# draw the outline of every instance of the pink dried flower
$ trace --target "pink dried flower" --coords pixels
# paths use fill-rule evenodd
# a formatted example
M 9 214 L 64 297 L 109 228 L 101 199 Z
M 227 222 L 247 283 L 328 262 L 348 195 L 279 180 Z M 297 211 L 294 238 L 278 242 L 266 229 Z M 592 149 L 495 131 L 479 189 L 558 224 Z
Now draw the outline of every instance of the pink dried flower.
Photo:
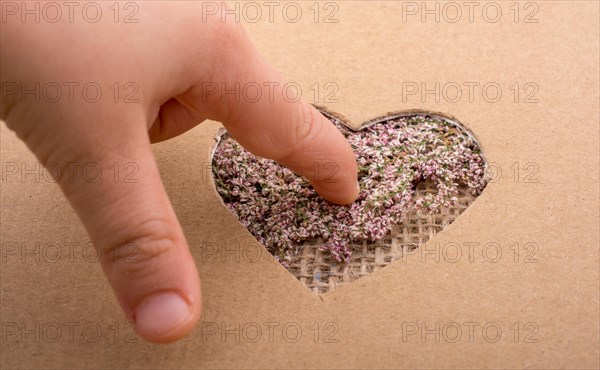
M 335 118 L 329 118 L 348 140 L 354 149 L 359 169 L 358 175 L 361 191 L 357 200 L 349 206 L 334 205 L 320 198 L 305 179 L 272 161 L 254 156 L 227 135 L 223 137 L 215 151 L 213 162 L 213 172 L 217 189 L 226 204 L 248 230 L 275 255 L 284 266 L 289 267 L 294 244 L 321 237 L 326 241 L 321 248 L 329 252 L 339 261 L 349 262 L 352 253 L 349 244 L 369 240 L 380 240 L 414 208 L 434 212 L 457 203 L 458 187 L 465 186 L 476 195 L 485 187 L 485 161 L 475 140 L 454 124 L 441 118 L 425 115 L 413 115 L 380 122 L 356 132 L 349 129 Z M 436 192 L 415 200 L 415 186 L 425 180 L 435 185 Z

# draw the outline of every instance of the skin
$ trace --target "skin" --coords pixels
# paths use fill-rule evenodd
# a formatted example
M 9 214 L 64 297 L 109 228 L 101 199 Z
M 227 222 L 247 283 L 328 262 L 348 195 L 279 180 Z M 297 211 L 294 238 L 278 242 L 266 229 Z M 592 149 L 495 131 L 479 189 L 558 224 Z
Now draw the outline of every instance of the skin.
M 43 164 L 65 165 L 71 162 L 98 164 L 109 173 L 112 164 L 133 162 L 138 164 L 137 183 L 115 182 L 112 176 L 102 176 L 100 181 L 92 182 L 80 171 L 74 171 L 74 177 L 62 176 L 55 179 L 85 227 L 92 241 L 102 248 L 100 263 L 126 317 L 135 323 L 139 335 L 150 341 L 160 343 L 176 341 L 190 332 L 199 321 L 201 310 L 201 290 L 197 270 L 184 235 L 163 186 L 151 148 L 151 143 L 167 140 L 183 133 L 207 119 L 220 121 L 237 141 L 254 154 L 275 160 L 307 178 L 321 196 L 335 204 L 350 204 L 358 195 L 356 162 L 349 144 L 331 123 L 305 102 L 293 102 L 282 98 L 281 89 L 276 87 L 271 102 L 266 87 L 259 101 L 224 99 L 221 94 L 203 95 L 203 83 L 212 82 L 230 87 L 237 83 L 279 83 L 280 88 L 286 81 L 257 51 L 238 23 L 223 23 L 218 15 L 203 22 L 201 3 L 148 2 L 140 6 L 138 24 L 115 23 L 110 15 L 93 24 L 78 17 L 71 23 L 66 16 L 56 23 L 27 21 L 23 24 L 17 15 L 1 25 L 1 80 L 32 88 L 36 83 L 95 82 L 102 86 L 104 96 L 95 103 L 86 102 L 78 89 L 73 102 L 64 97 L 55 103 L 42 99 L 37 103 L 32 95 L 8 94 L 3 91 L 1 117 Z M 138 86 L 137 103 L 115 103 L 109 87 L 116 82 L 133 82 Z M 324 165 L 333 162 L 339 167 L 334 178 L 322 179 L 312 177 L 314 164 Z M 136 247 L 136 263 L 125 263 L 115 256 L 126 256 L 132 242 Z

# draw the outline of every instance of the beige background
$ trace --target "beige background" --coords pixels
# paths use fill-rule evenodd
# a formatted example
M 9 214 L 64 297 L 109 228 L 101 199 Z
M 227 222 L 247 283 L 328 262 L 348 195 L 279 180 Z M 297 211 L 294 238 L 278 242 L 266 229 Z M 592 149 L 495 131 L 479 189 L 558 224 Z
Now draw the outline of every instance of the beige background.
M 516 23 L 510 2 L 497 2 L 504 13 L 496 24 L 482 17 L 482 3 L 475 9 L 472 23 L 465 13 L 457 23 L 407 15 L 407 2 L 337 2 L 336 23 L 322 23 L 326 12 L 322 3 L 318 23 L 314 22 L 313 2 L 302 2 L 303 16 L 297 24 L 288 23 L 277 10 L 273 24 L 264 19 L 246 28 L 264 54 L 292 81 L 302 85 L 304 97 L 343 115 L 355 124 L 395 110 L 422 109 L 444 112 L 457 118 L 475 133 L 489 161 L 503 172 L 457 221 L 427 244 L 441 256 L 417 254 L 320 298 L 312 294 L 266 255 L 264 251 L 222 205 L 205 173 L 211 142 L 219 124 L 208 122 L 177 139 L 154 146 L 163 177 L 203 279 L 203 323 L 184 341 L 163 347 L 134 340 L 97 264 L 80 256 L 89 238 L 55 185 L 31 177 L 7 176 L 2 183 L 1 343 L 3 368 L 267 368 L 415 368 L 599 368 L 598 232 L 599 8 L 596 2 L 537 2 L 536 23 L 523 23 L 525 15 L 536 9 L 518 3 L 520 13 Z M 3 124 L 1 149 L 3 168 L 11 161 L 34 169 L 35 159 Z M 453 104 L 448 97 L 403 95 L 403 88 L 414 83 L 433 89 L 435 83 L 463 85 L 463 98 Z M 325 103 L 309 89 L 317 82 L 323 88 L 325 83 L 336 83 L 338 103 Z M 499 84 L 503 95 L 497 103 L 487 102 L 480 87 L 490 82 Z M 456 263 L 444 259 L 445 246 L 457 246 L 463 255 Z M 34 251 L 24 257 L 7 253 L 16 242 Z M 55 263 L 47 261 L 49 244 L 59 245 L 62 255 Z M 438 323 L 439 343 L 433 333 L 422 338 L 421 322 L 430 330 Z M 467 95 L 469 82 L 480 83 L 471 102 Z M 537 85 L 536 102 L 522 102 Z M 482 250 L 482 245 L 500 246 L 501 256 L 494 262 L 496 248 Z M 516 103 L 512 86 L 518 82 L 520 93 Z M 462 328 L 462 336 L 454 343 L 456 325 Z M 257 326 L 262 328 L 262 336 L 253 344 Z M 293 343 L 298 326 L 303 334 Z M 480 243 L 472 252 L 467 243 Z M 494 343 L 498 326 L 503 331 Z M 475 329 L 469 339 L 469 324 Z

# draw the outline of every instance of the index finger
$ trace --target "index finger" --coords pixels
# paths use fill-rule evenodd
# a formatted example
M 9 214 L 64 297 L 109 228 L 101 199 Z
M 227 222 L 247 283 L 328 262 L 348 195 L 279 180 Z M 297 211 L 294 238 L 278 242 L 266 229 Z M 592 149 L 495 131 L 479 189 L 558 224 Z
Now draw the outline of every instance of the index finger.
M 240 27 L 231 27 L 226 37 L 228 48 L 220 48 L 219 57 L 220 65 L 215 68 L 211 81 L 206 81 L 198 70 L 197 81 L 182 99 L 207 118 L 223 122 L 230 135 L 249 151 L 258 156 L 275 160 L 300 175 L 304 176 L 324 199 L 337 204 L 350 204 L 358 197 L 357 164 L 350 144 L 332 122 L 327 119 L 312 106 L 301 100 L 288 97 L 284 79 L 255 49 Z

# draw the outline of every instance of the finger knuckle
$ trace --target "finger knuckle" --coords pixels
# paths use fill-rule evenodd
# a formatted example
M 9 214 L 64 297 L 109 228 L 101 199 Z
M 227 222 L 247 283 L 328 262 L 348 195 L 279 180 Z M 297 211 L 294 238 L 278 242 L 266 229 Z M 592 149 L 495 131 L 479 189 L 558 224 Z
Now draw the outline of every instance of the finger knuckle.
M 164 256 L 175 251 L 176 247 L 176 241 L 166 222 L 158 219 L 152 219 L 143 222 L 130 233 L 126 238 L 113 242 L 106 247 L 102 254 L 102 260 L 103 266 L 107 269 L 109 274 L 124 275 L 133 275 L 137 278 L 143 278 L 158 271 Z
M 286 158 L 293 158 L 302 153 L 309 147 L 311 147 L 311 143 L 315 141 L 321 134 L 323 128 L 320 119 L 318 111 L 308 104 L 302 104 L 301 111 L 295 124 L 293 130 L 289 130 L 293 136 L 289 139 L 292 144 L 290 146 L 290 151 Z

